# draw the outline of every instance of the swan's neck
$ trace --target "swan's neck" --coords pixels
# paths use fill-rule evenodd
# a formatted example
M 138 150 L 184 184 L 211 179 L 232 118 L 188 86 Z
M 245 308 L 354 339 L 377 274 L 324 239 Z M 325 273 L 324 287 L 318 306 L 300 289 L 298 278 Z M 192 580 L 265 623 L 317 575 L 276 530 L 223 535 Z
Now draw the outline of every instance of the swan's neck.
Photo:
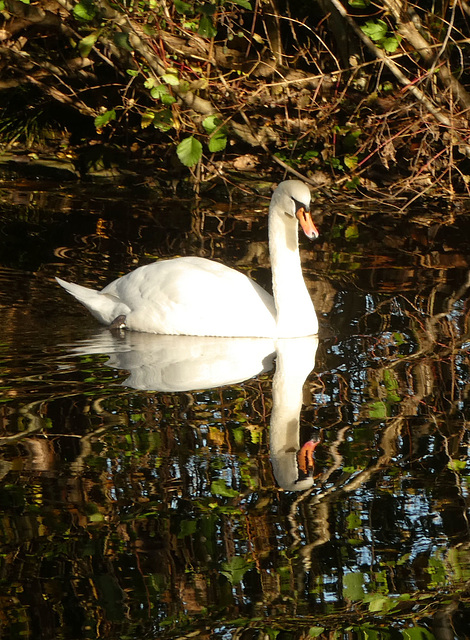
M 311 335 L 317 332 L 318 324 L 313 304 L 303 278 L 300 258 L 298 236 L 298 222 L 283 213 L 282 215 L 271 215 L 269 221 L 269 244 L 272 273 L 273 295 L 275 303 L 277 316 L 277 337 L 291 337 Z

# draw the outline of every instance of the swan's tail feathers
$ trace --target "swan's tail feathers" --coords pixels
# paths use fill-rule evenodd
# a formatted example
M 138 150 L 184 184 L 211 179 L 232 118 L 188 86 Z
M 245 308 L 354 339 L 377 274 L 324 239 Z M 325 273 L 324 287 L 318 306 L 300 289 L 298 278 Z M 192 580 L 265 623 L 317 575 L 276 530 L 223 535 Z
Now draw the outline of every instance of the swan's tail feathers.
M 56 281 L 69 293 L 85 306 L 96 319 L 104 324 L 110 324 L 122 310 L 123 306 L 116 297 L 76 284 L 67 282 L 57 277 Z

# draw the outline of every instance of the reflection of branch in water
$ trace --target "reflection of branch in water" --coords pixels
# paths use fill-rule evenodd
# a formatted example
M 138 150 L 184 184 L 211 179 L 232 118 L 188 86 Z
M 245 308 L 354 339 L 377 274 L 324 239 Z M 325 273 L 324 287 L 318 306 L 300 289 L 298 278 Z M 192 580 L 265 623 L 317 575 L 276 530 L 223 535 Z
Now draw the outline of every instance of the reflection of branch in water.
M 322 545 L 330 540 L 328 505 L 339 499 L 344 495 L 356 490 L 360 486 L 369 481 L 373 475 L 389 465 L 391 460 L 397 453 L 396 441 L 401 432 L 404 418 L 395 418 L 386 428 L 381 439 L 380 445 L 384 453 L 379 457 L 376 463 L 345 481 L 341 479 L 333 486 L 312 495 L 317 488 L 325 483 L 332 473 L 340 467 L 342 462 L 340 454 L 337 453 L 337 448 L 344 439 L 344 435 L 349 428 L 344 426 L 332 448 L 336 451 L 336 458 L 333 470 L 329 470 L 317 479 L 316 484 L 301 495 L 292 505 L 289 516 L 291 527 L 290 533 L 294 541 L 294 546 L 300 545 L 301 541 L 296 515 L 301 503 L 305 502 L 310 514 L 311 521 L 314 525 L 314 531 L 317 537 L 314 541 L 303 546 L 301 550 L 303 561 L 304 570 L 308 571 L 311 566 L 311 553 L 314 548 Z

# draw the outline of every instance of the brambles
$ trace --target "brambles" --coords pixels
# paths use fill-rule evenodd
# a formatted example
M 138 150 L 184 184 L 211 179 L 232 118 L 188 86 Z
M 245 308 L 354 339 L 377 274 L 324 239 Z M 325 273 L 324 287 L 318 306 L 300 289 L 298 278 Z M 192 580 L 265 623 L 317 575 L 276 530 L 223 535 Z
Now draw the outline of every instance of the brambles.
M 308 179 L 320 172 L 338 187 L 422 192 L 468 190 L 470 148 L 467 113 L 469 107 L 468 20 L 457 4 L 438 13 L 432 6 L 405 5 L 401 0 L 384 0 L 371 6 L 366 0 L 352 0 L 348 4 L 330 0 L 317 4 L 292 3 L 282 7 L 274 0 L 253 4 L 247 0 L 202 2 L 177 0 L 151 0 L 136 4 L 111 4 L 104 0 L 81 0 L 73 6 L 65 0 L 52 5 L 40 0 L 35 6 L 10 0 L 4 6 L 3 84 L 0 93 L 3 120 L 7 122 L 14 89 L 31 85 L 41 94 L 45 114 L 59 104 L 95 123 L 94 142 L 126 146 L 138 155 L 151 154 L 165 172 L 169 158 L 176 158 L 192 171 L 197 169 L 198 181 L 212 179 L 222 166 L 229 170 L 235 157 L 253 151 L 291 171 L 296 170 Z M 89 131 L 76 131 L 65 121 L 57 137 L 76 154 L 85 154 L 90 141 Z M 16 127 L 0 131 L 2 145 L 34 144 L 34 128 L 18 123 Z M 28 108 L 20 118 L 28 119 Z

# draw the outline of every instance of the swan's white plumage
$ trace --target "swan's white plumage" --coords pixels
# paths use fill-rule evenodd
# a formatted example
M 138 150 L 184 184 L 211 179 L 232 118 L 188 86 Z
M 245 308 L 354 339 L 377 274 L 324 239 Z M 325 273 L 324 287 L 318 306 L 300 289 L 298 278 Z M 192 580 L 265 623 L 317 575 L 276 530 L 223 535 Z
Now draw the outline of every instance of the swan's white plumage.
M 185 257 L 159 261 L 139 268 L 112 282 L 100 292 L 56 278 L 58 283 L 81 302 L 101 322 L 109 325 L 119 316 L 125 316 L 125 327 L 129 330 L 161 334 L 238 337 L 291 337 L 313 335 L 318 331 L 317 318 L 302 275 L 298 245 L 298 223 L 295 213 L 309 209 L 310 193 L 306 185 L 299 181 L 285 181 L 274 191 L 270 206 L 269 221 L 269 243 L 273 276 L 274 298 L 247 276 L 218 262 L 196 257 Z M 311 227 L 305 228 L 305 214 L 300 220 L 306 233 L 311 237 L 317 232 L 309 219 Z

